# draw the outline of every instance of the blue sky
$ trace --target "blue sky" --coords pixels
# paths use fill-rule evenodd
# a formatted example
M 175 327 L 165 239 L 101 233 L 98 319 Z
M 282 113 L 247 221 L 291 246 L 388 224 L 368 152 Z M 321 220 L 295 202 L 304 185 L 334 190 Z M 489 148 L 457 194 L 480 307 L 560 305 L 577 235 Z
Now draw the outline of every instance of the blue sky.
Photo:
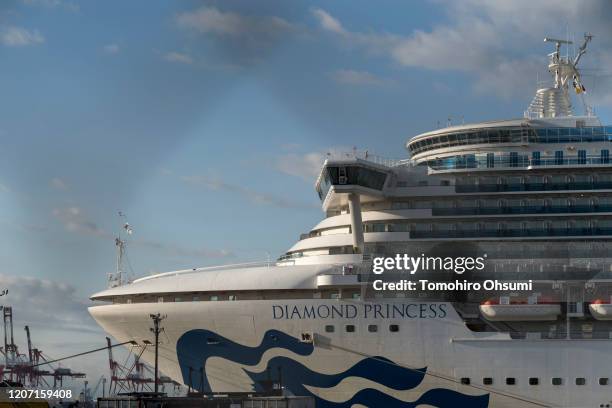
M 468 122 L 521 116 L 533 95 L 537 76 L 546 77 L 546 55 L 552 48 L 541 41 L 545 35 L 565 37 L 569 30 L 579 42 L 584 31 L 591 31 L 595 37 L 583 62 L 589 99 L 604 123 L 611 123 L 612 6 L 607 1 L 433 1 L 331 2 L 239 1 L 195 2 L 23 0 L 0 4 L 0 260 L 2 282 L 17 289 L 5 301 L 16 305 L 16 317 L 39 326 L 40 338 L 60 355 L 64 350 L 58 328 L 77 331 L 84 325 L 92 331 L 74 336 L 70 347 L 87 347 L 102 337 L 83 311 L 89 294 L 106 287 L 106 273 L 114 269 L 114 236 L 122 226 L 116 211 L 124 211 L 135 232 L 129 243 L 129 261 L 137 275 L 166 270 L 277 257 L 323 216 L 312 184 L 325 151 L 357 147 L 396 159 L 407 156 L 403 146 L 408 137 L 432 129 L 449 118 Z M 51 309 L 61 318 L 51 325 Z M 34 293 L 42 298 L 28 304 Z

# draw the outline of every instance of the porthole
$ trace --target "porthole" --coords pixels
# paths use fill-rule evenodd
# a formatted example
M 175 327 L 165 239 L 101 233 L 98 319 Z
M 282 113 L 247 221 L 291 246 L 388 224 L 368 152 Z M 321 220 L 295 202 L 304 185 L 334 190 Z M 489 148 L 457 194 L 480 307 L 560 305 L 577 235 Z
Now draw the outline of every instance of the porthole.
M 368 332 L 373 333 L 377 332 L 378 330 L 378 326 L 376 325 L 368 325 Z
M 551 383 L 553 384 L 551 385 L 559 386 L 563 384 L 562 378 L 557 377 L 553 377 Z
M 355 326 L 353 325 L 346 325 L 345 328 L 346 332 L 351 333 L 355 332 Z
M 333 333 L 335 331 L 335 327 L 332 325 L 326 325 L 325 328 L 325 332 L 328 333 Z
M 492 385 L 493 383 L 493 379 L 490 377 L 487 377 L 483 378 L 483 384 L 486 385 Z
M 516 383 L 516 379 L 513 377 L 509 377 L 507 378 L 506 379 L 506 385 L 515 385 Z
M 395 324 L 393 324 L 389 326 L 389 331 L 392 332 L 399 332 L 399 325 Z

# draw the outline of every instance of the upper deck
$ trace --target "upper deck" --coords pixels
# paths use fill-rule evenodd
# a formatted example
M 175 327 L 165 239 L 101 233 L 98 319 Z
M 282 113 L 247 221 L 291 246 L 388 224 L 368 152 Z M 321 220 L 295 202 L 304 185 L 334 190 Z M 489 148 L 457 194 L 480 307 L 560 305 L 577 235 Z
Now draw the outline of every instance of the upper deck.
M 409 151 L 413 160 L 418 162 L 440 154 L 448 154 L 458 151 L 477 150 L 497 148 L 528 146 L 530 144 L 608 142 L 612 141 L 612 127 L 603 127 L 596 117 L 583 116 L 577 117 L 554 118 L 545 120 L 537 119 L 518 119 L 487 122 L 449 127 L 432 131 L 415 136 L 406 143 L 406 147 Z

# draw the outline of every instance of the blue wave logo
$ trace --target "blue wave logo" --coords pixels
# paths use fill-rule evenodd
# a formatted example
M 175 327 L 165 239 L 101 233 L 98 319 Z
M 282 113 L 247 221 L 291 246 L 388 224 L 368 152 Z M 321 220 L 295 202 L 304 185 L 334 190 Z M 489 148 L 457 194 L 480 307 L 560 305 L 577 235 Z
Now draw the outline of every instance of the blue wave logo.
M 338 403 L 325 400 L 311 393 L 305 386 L 320 388 L 333 388 L 347 377 L 361 377 L 398 391 L 410 390 L 418 386 L 422 381 L 426 373 L 426 368 L 414 369 L 403 367 L 384 357 L 371 357 L 363 359 L 345 371 L 337 374 L 327 374 L 319 373 L 290 358 L 279 356 L 269 359 L 266 369 L 259 373 L 243 369 L 254 383 L 254 391 L 261 392 L 265 391 L 263 384 L 269 384 L 273 376 L 282 383 L 283 387 L 294 395 L 311 396 L 315 398 L 317 408 L 349 408 L 356 403 L 369 407 L 402 408 L 413 408 L 424 404 L 441 408 L 469 407 L 474 408 L 486 408 L 489 403 L 489 395 L 471 396 L 452 390 L 440 388 L 427 390 L 418 400 L 411 402 L 402 401 L 377 390 L 369 388 L 360 390 L 349 400 Z M 242 365 L 251 366 L 258 365 L 264 353 L 273 348 L 282 348 L 302 356 L 310 356 L 314 350 L 313 344 L 302 342 L 295 338 L 277 330 L 270 330 L 265 333 L 260 345 L 253 347 L 242 345 L 208 330 L 198 329 L 189 331 L 182 335 L 177 344 L 177 353 L 184 383 L 189 385 L 192 372 L 205 372 L 206 361 L 212 357 L 220 357 Z M 206 392 L 213 392 L 205 375 L 198 377 L 197 383 L 190 384 L 194 388 L 199 388 Z
M 268 350 L 274 348 L 283 348 L 299 355 L 306 356 L 312 354 L 315 347 L 311 344 L 302 342 L 295 338 L 277 330 L 270 330 L 265 333 L 261 342 L 257 347 L 251 347 L 242 345 L 208 330 L 196 329 L 184 333 L 177 342 L 177 356 L 185 384 L 189 384 L 190 373 L 197 373 L 205 369 L 206 361 L 212 357 L 220 357 L 242 365 L 254 366 L 258 364 L 263 354 Z M 201 389 L 205 392 L 212 392 L 210 385 L 205 375 L 201 378 L 202 384 L 190 384 L 194 388 Z

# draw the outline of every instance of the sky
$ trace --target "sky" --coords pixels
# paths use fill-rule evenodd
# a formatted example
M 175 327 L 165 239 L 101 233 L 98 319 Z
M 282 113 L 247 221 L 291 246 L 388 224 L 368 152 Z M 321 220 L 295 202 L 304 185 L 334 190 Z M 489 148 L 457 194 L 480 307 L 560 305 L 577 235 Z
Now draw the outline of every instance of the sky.
M 553 51 L 551 44 L 542 41 L 545 36 L 572 38 L 579 44 L 585 31 L 595 36 L 581 62 L 589 102 L 605 124 L 612 124 L 612 3 L 605 0 L 567 1 L 390 1 L 339 0 L 334 2 L 274 1 L 134 1 L 10 0 L 0 2 L 0 285 L 9 289 L 1 304 L 14 306 L 17 340 L 25 347 L 22 325 L 30 324 L 36 345 L 56 357 L 104 345 L 104 335 L 87 314 L 88 296 L 106 287 L 107 274 L 115 269 L 115 237 L 124 222 L 117 214 L 123 212 L 134 231 L 127 244 L 129 269 L 136 275 L 201 266 L 264 260 L 278 257 L 324 216 L 313 185 L 326 152 L 357 148 L 391 158 L 406 158 L 405 143 L 410 137 L 443 124 L 520 117 L 532 99 L 537 81 L 546 78 L 547 54 Z M 107 367 L 104 354 L 66 364 L 87 372 L 94 384 Z

